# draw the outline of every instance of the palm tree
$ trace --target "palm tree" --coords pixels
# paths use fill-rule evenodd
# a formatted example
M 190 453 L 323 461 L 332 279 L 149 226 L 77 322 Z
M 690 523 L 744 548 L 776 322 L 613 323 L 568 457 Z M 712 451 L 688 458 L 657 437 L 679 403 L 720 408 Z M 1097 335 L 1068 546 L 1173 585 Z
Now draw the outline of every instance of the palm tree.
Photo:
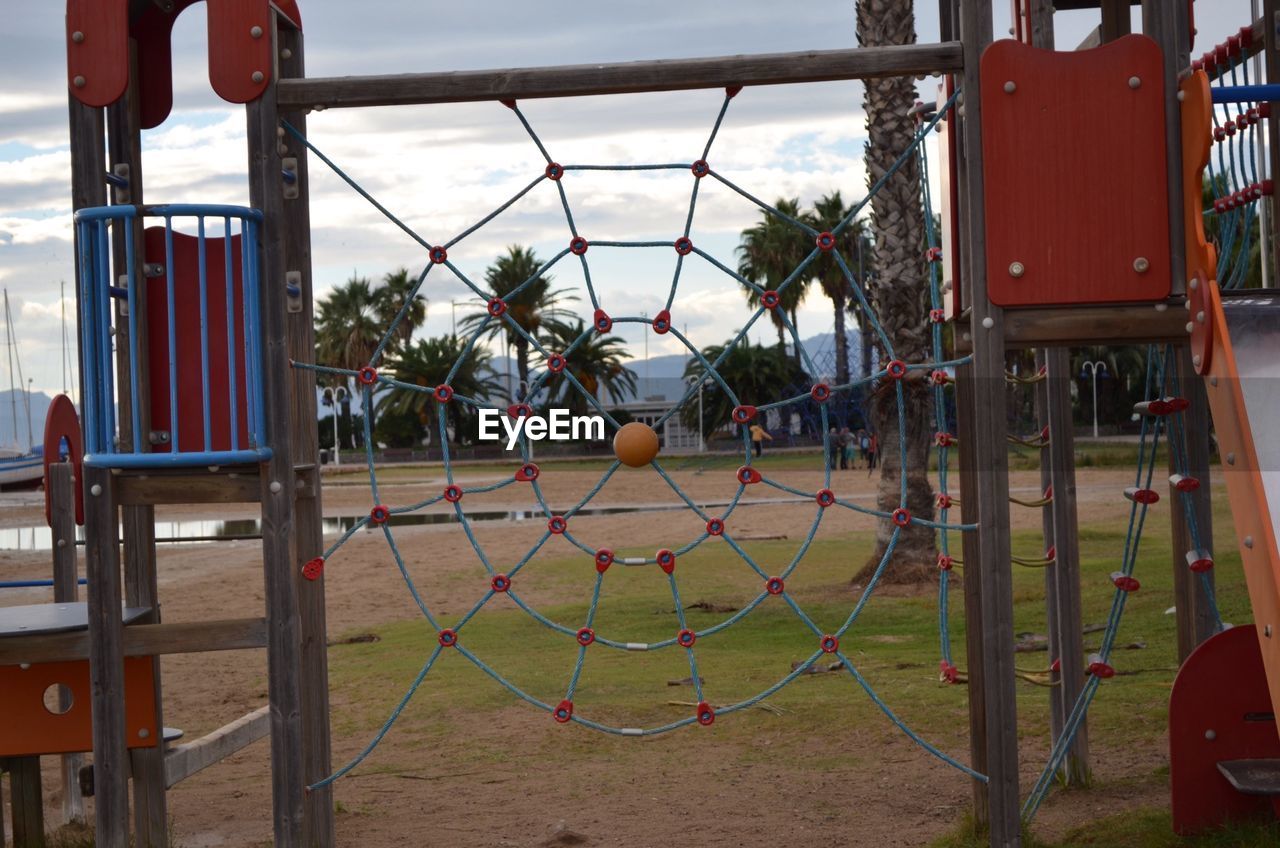
M 833 302 L 836 366 L 835 383 L 842 386 L 850 382 L 847 333 L 845 319 L 847 309 L 860 312 L 858 301 L 853 296 L 852 285 L 832 253 L 823 253 L 817 258 L 812 266 L 815 276 L 825 295 Z M 812 217 L 815 228 L 825 232 L 833 231 L 853 209 L 845 205 L 838 190 L 824 196 L 815 203 Z M 864 223 L 861 219 L 852 221 L 841 233 L 836 248 L 852 272 L 858 272 L 857 259 L 861 245 L 865 238 Z M 860 320 L 859 324 L 865 339 L 867 322 Z
M 508 342 L 514 345 L 520 381 L 527 385 L 529 377 L 529 338 L 538 338 L 545 323 L 568 317 L 572 314 L 558 305 L 562 302 L 577 299 L 561 290 L 551 290 L 551 275 L 538 273 L 543 264 L 531 249 L 512 244 L 485 272 L 485 280 L 491 292 L 506 302 L 508 316 L 524 333 L 519 332 L 504 320 L 491 320 L 486 333 L 494 336 L 505 331 Z M 487 317 L 487 312 L 467 316 L 462 322 L 464 327 L 474 326 Z M 510 293 L 523 286 L 516 295 Z
M 369 279 L 354 274 L 346 283 L 336 287 L 317 303 L 315 322 L 316 363 L 353 371 L 369 365 L 381 336 L 382 326 L 378 314 L 377 301 Z M 342 414 L 351 428 L 350 400 L 354 391 L 352 379 L 335 376 L 331 382 L 335 387 L 344 385 L 347 391 L 342 404 Z
M 402 267 L 383 276 L 382 285 L 374 291 L 376 313 L 384 331 L 389 330 L 404 307 L 418 281 L 417 277 L 411 277 L 407 268 Z M 396 327 L 389 348 L 401 347 L 409 342 L 414 332 L 424 324 L 427 316 L 427 298 L 420 294 L 413 294 L 412 304 Z
M 732 388 L 741 404 L 756 406 L 780 400 L 786 386 L 803 382 L 805 378 L 803 371 L 786 355 L 783 346 L 769 348 L 746 340 L 735 344 L 730 340 L 722 344 L 705 347 L 701 352 L 706 361 L 714 363 L 728 349 L 727 354 L 716 370 L 726 384 Z M 734 404 L 718 383 L 708 382 L 703 391 L 703 422 L 698 422 L 698 403 L 686 403 L 681 411 L 681 422 L 690 430 L 701 428 L 700 432 L 711 433 L 729 424 Z M 705 378 L 706 372 L 699 359 L 690 357 L 684 370 L 685 379 Z
M 566 352 L 566 372 L 572 374 L 590 395 L 598 400 L 600 390 L 604 388 L 613 403 L 622 402 L 636 393 L 637 374 L 623 364 L 623 360 L 632 358 L 621 337 L 613 335 L 603 336 L 587 328 L 580 316 L 574 323 L 553 322 L 548 325 L 543 341 L 554 351 Z M 562 374 L 554 376 L 548 384 L 550 395 L 561 406 L 579 414 L 587 413 L 588 401 Z M 588 337 L 570 350 L 575 341 L 589 331 Z
M 738 273 L 767 290 L 777 289 L 802 262 L 814 248 L 814 241 L 807 233 L 785 220 L 767 211 L 763 211 L 761 221 L 742 232 L 740 245 L 737 249 L 739 256 Z M 811 277 L 806 274 L 792 281 L 781 293 L 778 308 L 768 312 L 777 331 L 779 342 L 785 349 L 786 341 L 783 313 L 788 314 L 793 328 L 797 328 L 796 309 L 804 299 Z M 774 203 L 778 211 L 793 219 L 807 222 L 797 199 L 780 198 Z M 750 304 L 757 308 L 760 303 L 760 295 L 751 289 L 745 289 Z M 797 364 L 801 361 L 798 345 L 794 354 Z
M 437 403 L 429 390 L 447 381 L 457 394 L 483 401 L 500 396 L 503 388 L 491 367 L 492 353 L 474 344 L 468 352 L 466 342 L 452 335 L 410 341 L 387 359 L 393 380 L 421 387 L 422 391 L 396 386 L 381 395 L 378 405 L 378 413 L 417 413 L 420 423 L 433 428 L 438 425 L 438 415 L 447 409 L 453 426 L 455 441 L 460 441 L 472 416 L 472 406 L 456 401 L 446 404 Z M 459 362 L 458 371 L 449 379 L 450 370 Z
M 923 256 L 924 226 L 918 162 L 912 157 L 872 198 L 872 225 L 875 235 L 874 263 L 877 272 L 870 286 L 871 299 L 897 359 L 910 363 L 930 360 L 929 302 L 928 279 Z M 904 474 L 907 494 L 905 506 L 914 517 L 934 517 L 933 490 L 926 471 L 932 432 L 932 397 L 925 380 L 903 380 L 905 398 L 900 421 L 895 387 L 887 384 L 874 393 L 870 413 L 881 448 L 881 471 L 877 507 L 887 512 L 899 507 Z M 869 137 L 865 151 L 868 186 L 880 179 L 912 143 L 916 126 L 908 111 L 915 100 L 915 81 L 910 77 L 889 77 L 864 81 L 864 101 Z M 856 31 L 860 46 L 902 45 L 916 42 L 912 0 L 862 0 L 857 3 Z M 885 579 L 902 583 L 936 579 L 936 539 L 932 529 L 913 522 L 901 529 L 892 565 L 886 570 Z M 884 555 L 895 527 L 888 520 L 877 523 L 877 546 L 856 582 L 864 579 Z M 905 457 L 899 449 L 899 426 L 905 427 Z

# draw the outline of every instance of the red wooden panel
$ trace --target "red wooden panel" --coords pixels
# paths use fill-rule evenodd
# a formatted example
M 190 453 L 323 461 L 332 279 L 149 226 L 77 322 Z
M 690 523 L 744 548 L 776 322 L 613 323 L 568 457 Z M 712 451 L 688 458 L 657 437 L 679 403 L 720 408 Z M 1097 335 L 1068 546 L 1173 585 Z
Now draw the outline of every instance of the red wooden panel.
M 982 116 L 989 297 L 1000 306 L 1037 306 L 1161 300 L 1169 295 L 1170 285 L 1163 65 L 1159 45 L 1145 36 L 1129 35 L 1089 51 L 1049 52 L 1004 39 L 991 45 L 981 58 Z
M 247 103 L 259 97 L 267 87 L 273 68 L 270 28 L 271 12 L 268 0 L 220 0 L 208 3 L 209 76 L 213 89 L 225 100 L 236 103 Z
M 44 490 L 46 524 L 52 525 L 50 490 L 48 483 L 50 464 L 60 462 L 61 444 L 65 438 L 68 446 L 68 459 L 72 463 L 74 480 L 83 480 L 81 472 L 83 453 L 82 433 L 75 406 L 67 395 L 61 394 L 55 396 L 47 411 L 43 439 Z M 84 525 L 83 498 L 83 486 L 74 485 L 75 520 L 78 525 Z
M 1170 774 L 1174 831 L 1184 835 L 1219 826 L 1229 819 L 1240 819 L 1264 814 L 1273 807 L 1270 798 L 1244 795 L 1236 791 L 1217 770 L 1218 761 L 1280 757 L 1280 743 L 1266 679 L 1256 626 L 1244 625 L 1221 632 L 1200 645 L 1185 661 L 1174 682 L 1170 702 Z
M 272 5 L 295 29 L 302 30 L 302 23 L 299 9 L 295 0 L 273 0 Z
M 89 662 L 77 661 L 32 664 L 27 666 L 0 666 L 0 692 L 5 693 L 0 703 L 0 756 L 31 756 L 92 751 L 92 713 Z M 154 747 L 160 738 L 155 712 L 153 662 L 152 657 L 125 657 L 124 662 L 126 741 L 129 748 Z M 68 688 L 72 696 L 72 704 L 65 713 L 55 714 L 45 707 L 43 697 L 47 687 L 59 684 Z
M 122 96 L 128 85 L 128 0 L 67 0 L 66 17 L 68 84 L 71 92 L 78 100 L 90 106 L 101 107 L 111 104 Z
M 179 426 L 178 451 L 204 451 L 202 353 L 200 319 L 198 237 L 173 232 L 173 273 L 174 277 L 176 345 Z M 230 387 L 232 376 L 228 368 L 225 241 L 220 238 L 206 237 L 206 277 L 212 450 L 232 450 L 230 435 Z M 147 316 L 152 430 L 172 432 L 167 286 L 163 277 L 149 279 L 147 290 Z M 243 296 L 240 235 L 233 235 L 231 243 L 234 315 L 236 403 L 240 449 L 248 447 L 247 408 L 244 355 Z M 149 227 L 144 237 L 146 262 L 166 265 L 165 234 L 164 227 Z M 221 232 L 221 223 L 210 219 L 207 232 Z M 171 452 L 169 445 L 156 445 L 153 452 Z

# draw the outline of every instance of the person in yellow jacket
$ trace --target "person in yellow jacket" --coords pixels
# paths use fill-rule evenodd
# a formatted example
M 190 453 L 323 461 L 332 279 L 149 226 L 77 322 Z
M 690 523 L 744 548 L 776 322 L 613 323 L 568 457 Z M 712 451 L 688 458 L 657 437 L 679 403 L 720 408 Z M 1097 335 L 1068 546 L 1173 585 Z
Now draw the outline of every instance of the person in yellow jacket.
M 762 453 L 763 440 L 772 440 L 772 438 L 766 430 L 758 423 L 753 423 L 750 428 L 750 434 L 754 447 L 756 457 L 760 457 Z

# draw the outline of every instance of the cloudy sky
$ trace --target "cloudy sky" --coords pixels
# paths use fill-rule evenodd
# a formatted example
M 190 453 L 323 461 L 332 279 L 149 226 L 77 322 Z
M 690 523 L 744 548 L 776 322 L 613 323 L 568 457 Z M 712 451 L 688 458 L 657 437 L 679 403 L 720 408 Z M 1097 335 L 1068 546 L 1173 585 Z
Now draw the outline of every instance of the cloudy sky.
M 408 0 L 302 0 L 309 76 L 453 70 L 854 47 L 853 0 L 796 5 L 768 0 L 489 1 L 482 6 Z M 38 390 L 60 391 L 60 281 L 73 288 L 63 9 L 58 0 L 8 0 L 0 24 L 0 285 L 9 289 L 25 372 Z M 542 170 L 541 157 L 512 113 L 496 103 L 329 111 L 310 117 L 310 140 L 430 242 L 444 242 L 508 199 Z M 848 201 L 863 196 L 865 123 L 857 82 L 747 89 L 734 100 L 710 159 L 716 169 L 761 198 L 798 197 L 806 204 L 837 188 Z M 243 109 L 219 101 L 207 84 L 204 14 L 199 8 L 181 16 L 175 31 L 175 109 L 166 124 L 143 135 L 146 190 L 149 202 L 247 203 Z M 563 164 L 677 162 L 697 159 L 721 102 L 720 91 L 528 101 L 521 106 L 553 156 Z M 397 267 L 422 268 L 423 251 L 314 159 L 311 190 L 316 287 L 320 294 L 354 274 L 376 278 Z M 572 174 L 564 180 L 581 233 L 594 240 L 673 240 L 684 223 L 689 179 L 686 172 Z M 547 258 L 567 244 L 568 235 L 556 193 L 545 184 L 449 254 L 474 281 L 506 244 L 525 243 Z M 660 309 L 670 283 L 674 255 L 668 250 L 600 250 L 590 252 L 593 279 L 609 312 L 652 315 Z M 726 339 L 748 316 L 740 289 L 701 260 L 687 264 L 673 318 L 700 346 Z M 716 183 L 705 181 L 693 233 L 694 242 L 732 266 L 739 232 L 760 217 L 754 206 Z M 426 335 L 443 333 L 478 302 L 455 278 L 434 272 L 425 291 L 430 301 Z M 1250 0 L 1198 0 L 1199 50 L 1248 21 Z M 832 329 L 830 304 L 815 292 L 800 311 L 800 331 L 804 337 Z M 1096 24 L 1096 13 L 1059 13 L 1058 43 L 1073 46 Z M 937 41 L 937 3 L 918 2 L 918 39 Z M 581 289 L 578 263 L 562 262 L 553 273 L 559 286 Z M 649 336 L 651 354 L 676 352 L 674 339 Z M 644 332 L 633 326 L 619 329 L 640 356 Z M 996 2 L 998 35 L 1008 29 L 1008 3 Z M 7 363 L 0 356 L 0 390 L 8 386 Z M 763 327 L 751 336 L 768 340 L 772 331 Z M 933 98 L 936 80 L 919 84 Z M 585 296 L 577 307 L 589 316 Z

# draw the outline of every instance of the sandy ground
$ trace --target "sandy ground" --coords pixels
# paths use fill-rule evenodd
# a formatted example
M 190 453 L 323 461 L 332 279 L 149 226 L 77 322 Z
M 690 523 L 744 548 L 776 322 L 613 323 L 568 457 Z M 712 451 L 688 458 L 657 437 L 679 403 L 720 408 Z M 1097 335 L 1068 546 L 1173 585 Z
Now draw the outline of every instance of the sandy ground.
M 573 775 L 547 774 L 538 757 L 547 731 L 545 714 L 513 705 L 495 728 L 490 717 L 449 716 L 458 726 L 454 740 L 501 733 L 528 741 L 503 762 L 474 762 L 461 742 L 436 747 L 415 775 L 369 773 L 337 784 L 339 844 L 367 846 L 653 846 L 673 844 L 717 846 L 812 845 L 918 846 L 953 828 L 970 801 L 969 783 L 884 725 L 842 729 L 837 739 L 813 740 L 826 755 L 822 769 L 742 750 L 725 751 L 725 758 L 680 758 L 681 732 L 635 743 L 625 770 L 612 768 L 610 739 L 592 756 L 576 757 Z M 175 787 L 168 800 L 179 844 L 192 848 L 270 844 L 271 831 L 267 744 L 264 740 Z M 174 622 L 257 614 L 263 598 L 259 547 L 254 541 L 160 548 L 159 575 L 164 619 Z M 265 655 L 260 651 L 164 657 L 165 721 L 197 737 L 265 703 Z M 419 616 L 379 539 L 356 539 L 332 565 L 326 587 L 330 635 Z M 1103 798 L 1086 792 L 1050 799 L 1037 822 L 1051 834 L 1100 812 L 1118 812 L 1133 804 L 1162 804 L 1166 790 L 1149 776 L 1166 759 L 1163 751 L 1126 750 L 1099 760 L 1099 778 L 1134 780 Z M 574 530 L 587 540 L 608 539 L 615 547 L 653 545 L 656 538 L 692 538 L 700 524 L 686 512 L 642 512 L 575 518 Z M 474 554 L 457 525 L 398 527 L 395 534 L 426 579 L 475 570 Z M 1131 472 L 1085 469 L 1079 476 L 1080 523 L 1116 514 L 1116 497 Z M 676 500 L 669 487 L 651 473 L 616 477 L 592 505 L 670 504 Z M 477 532 L 494 562 L 512 561 L 540 535 L 541 522 L 487 522 Z M 813 514 L 809 504 L 748 508 L 753 533 L 802 536 Z M 695 500 L 727 499 L 735 490 L 731 471 L 700 473 L 690 469 L 672 475 Z M 542 476 L 549 499 L 556 508 L 573 503 L 596 482 L 598 474 L 565 471 Z M 365 514 L 371 502 L 367 486 L 325 485 L 325 515 Z M 382 499 L 391 505 L 411 503 L 441 489 L 439 470 L 423 469 L 421 481 L 383 486 Z M 38 495 L 0 495 L 0 526 L 31 524 L 43 519 Z M 47 574 L 48 554 L 0 552 L 0 579 Z M 530 509 L 529 487 L 514 486 L 488 495 L 467 495 L 469 509 Z M 256 506 L 161 508 L 158 518 L 256 516 Z M 837 477 L 836 494 L 871 504 L 875 485 L 862 470 Z M 474 588 L 441 578 L 432 604 L 455 611 L 474 598 Z M 1046 752 L 1041 740 L 1026 739 L 1023 785 L 1028 787 Z M 334 735 L 334 762 L 344 762 L 366 741 L 365 734 Z M 1033 499 L 1039 492 L 1038 472 L 1017 472 L 1010 481 L 1016 495 Z M 876 768 L 830 758 L 833 748 L 875 752 Z M 773 476 L 799 488 L 817 489 L 818 473 L 784 471 Z M 473 487 L 498 479 L 491 468 L 461 469 L 459 483 Z M 46 758 L 47 807 L 56 821 L 55 758 Z M 0 605 L 42 602 L 49 597 L 39 591 L 0 594 Z M 1038 510 L 1013 510 L 1015 527 L 1039 528 Z M 839 532 L 871 524 L 843 511 Z M 558 600 L 533 590 L 526 595 L 533 604 Z M 760 486 L 753 496 L 769 498 L 784 494 Z

